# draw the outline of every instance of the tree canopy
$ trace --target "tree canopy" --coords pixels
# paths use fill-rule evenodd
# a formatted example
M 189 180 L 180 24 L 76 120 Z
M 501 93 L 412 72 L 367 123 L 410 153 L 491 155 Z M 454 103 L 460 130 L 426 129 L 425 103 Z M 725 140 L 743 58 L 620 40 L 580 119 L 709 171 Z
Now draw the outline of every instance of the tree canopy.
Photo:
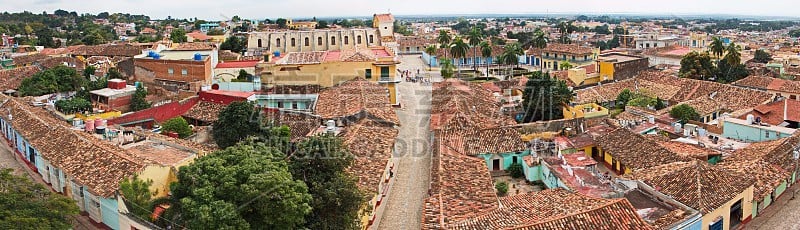
M 711 58 L 707 52 L 700 53 L 695 51 L 693 51 L 683 57 L 681 61 L 681 67 L 679 73 L 680 76 L 685 78 L 698 79 L 704 80 L 708 78 L 712 75 L 714 71 L 714 67 Z
M 11 169 L 2 169 L 0 172 L 0 229 L 68 229 L 72 227 L 72 215 L 78 215 L 79 211 L 78 207 L 72 199 L 52 192 L 47 188 L 41 185 L 31 181 L 25 177 L 13 175 Z
M 366 198 L 358 188 L 357 183 L 357 177 L 344 171 L 353 164 L 354 157 L 345 150 L 340 139 L 332 136 L 310 137 L 312 138 L 299 143 L 297 150 L 292 155 L 289 163 L 291 172 L 295 179 L 304 181 L 308 188 L 313 198 L 311 214 L 306 218 L 307 222 L 305 226 L 309 229 L 360 229 L 358 222 L 352 220 L 358 219 L 358 213 Z
M 240 38 L 237 36 L 232 36 L 227 39 L 220 45 L 220 49 L 225 50 L 229 50 L 232 52 L 237 53 L 241 53 L 247 49 L 247 39 L 245 38 Z
M 764 50 L 763 49 L 759 49 L 755 51 L 753 60 L 756 62 L 761 63 L 767 63 L 772 60 L 772 56 Z
M 146 100 L 147 92 L 145 88 L 144 89 L 143 84 L 139 84 L 137 87 L 135 92 L 131 99 L 130 109 L 133 111 L 137 111 L 149 108 L 151 107 L 151 103 L 150 103 Z
M 174 132 L 178 134 L 180 138 L 184 138 L 189 136 L 193 134 L 193 132 L 187 121 L 183 117 L 179 116 L 168 120 L 161 124 L 162 132 Z
M 565 82 L 554 77 L 550 77 L 549 73 L 543 73 L 538 71 L 533 73 L 529 79 L 523 92 L 523 105 L 525 113 L 522 122 L 524 123 L 536 121 L 561 119 L 563 116 L 562 106 L 568 104 L 571 100 L 573 96 L 573 91 L 569 89 Z
M 304 181 L 293 179 L 283 153 L 262 143 L 244 142 L 239 144 L 213 153 L 198 159 L 190 165 L 181 167 L 178 173 L 178 181 L 172 184 L 171 189 L 175 200 L 180 201 L 176 208 L 180 209 L 180 222 L 190 229 L 246 229 L 251 228 L 274 229 L 296 229 L 305 223 L 305 216 L 311 212 L 312 198 Z
M 241 102 L 234 102 L 225 107 L 219 114 L 218 120 L 214 122 L 213 127 L 215 127 L 212 132 L 213 137 L 217 144 L 221 148 L 226 148 L 234 145 L 240 141 L 244 140 L 248 137 L 256 135 L 259 131 L 260 124 L 257 119 L 258 113 L 253 104 L 249 102 L 239 101 Z
M 174 43 L 180 43 L 187 42 L 188 40 L 186 33 L 183 29 L 178 29 L 180 28 L 176 29 L 173 29 L 170 33 L 170 40 Z
M 149 209 L 151 199 L 153 194 L 149 189 L 153 182 L 151 179 L 146 181 L 139 178 L 135 173 L 132 178 L 125 178 L 120 184 L 120 192 L 124 199 L 130 212 L 142 219 L 146 220 L 150 220 L 151 209 Z
M 672 108 L 669 112 L 670 116 L 674 118 L 679 120 L 680 123 L 684 124 L 691 120 L 695 120 L 699 118 L 701 114 L 698 114 L 694 108 L 686 104 L 681 104 Z
M 74 69 L 62 65 L 34 74 L 32 77 L 23 79 L 18 91 L 21 96 L 38 96 L 53 93 L 75 91 L 79 89 L 83 84 L 85 80 L 84 78 L 80 77 Z

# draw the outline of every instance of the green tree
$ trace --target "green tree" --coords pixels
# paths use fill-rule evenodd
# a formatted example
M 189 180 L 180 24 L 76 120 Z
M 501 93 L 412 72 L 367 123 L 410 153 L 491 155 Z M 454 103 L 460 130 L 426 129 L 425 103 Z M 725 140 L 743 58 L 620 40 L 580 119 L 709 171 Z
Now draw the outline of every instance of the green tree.
M 219 114 L 218 119 L 213 125 L 212 135 L 217 144 L 221 148 L 226 148 L 235 144 L 247 138 L 258 134 L 260 125 L 258 121 L 254 121 L 257 116 L 257 111 L 252 103 L 241 101 L 243 102 L 234 102 L 225 107 Z
M 507 170 L 512 177 L 515 178 L 520 178 L 524 177 L 523 166 L 519 163 L 512 163 Z
M 91 75 L 92 76 L 94 75 L 96 71 L 95 67 L 89 65 L 84 69 L 83 74 L 83 76 L 88 79 L 91 79 Z
M 37 96 L 59 92 L 66 92 L 79 90 L 86 80 L 82 77 L 78 75 L 74 68 L 72 68 L 61 65 L 35 74 L 31 77 L 23 79 L 18 90 L 19 94 L 22 96 Z
M 187 42 L 188 40 L 186 33 L 183 29 L 177 28 L 179 29 L 173 29 L 170 33 L 170 40 L 174 43 L 180 43 Z
M 656 97 L 656 101 L 654 106 L 656 110 L 660 110 L 666 108 L 665 102 L 663 100 L 658 97 Z
M 246 71 L 243 69 L 242 68 L 239 72 L 237 77 L 236 80 L 240 82 L 244 82 L 247 81 L 250 74 Z
M 479 55 L 477 54 L 479 45 L 482 43 L 484 38 L 483 33 L 478 27 L 473 27 L 468 34 L 466 38 L 469 40 L 469 46 L 473 49 L 473 67 L 474 71 L 477 71 L 477 64 L 474 60 Z
M 495 184 L 495 188 L 497 191 L 498 196 L 505 196 L 508 192 L 509 187 L 507 182 L 502 181 Z
M 709 49 L 712 55 L 713 54 L 717 59 L 721 58 L 724 53 L 726 49 L 724 44 L 722 40 L 718 37 L 713 37 L 712 40 L 711 44 L 709 45 Z
M 287 20 L 283 18 L 279 18 L 276 20 L 276 24 L 277 24 L 279 28 L 284 29 L 288 28 L 287 21 Z
M 532 42 L 532 47 L 538 49 L 540 52 L 539 59 L 541 60 L 543 56 L 543 50 L 546 48 L 549 41 L 548 37 L 545 34 L 542 30 L 537 28 L 535 32 L 534 33 L 534 37 L 531 42 Z M 543 65 L 545 63 L 539 63 L 540 67 L 540 71 L 543 72 Z
M 759 49 L 755 51 L 753 60 L 756 62 L 761 63 L 767 63 L 772 60 L 772 56 L 764 50 L 763 49 Z
M 151 179 L 146 181 L 139 178 L 135 173 L 132 178 L 125 178 L 120 184 L 120 194 L 123 196 L 129 210 L 136 216 L 144 220 L 149 220 L 151 219 L 150 215 L 152 211 L 150 208 L 150 203 L 153 193 L 149 189 L 153 182 Z
M 736 65 L 741 64 L 741 47 L 735 44 L 735 42 L 731 42 L 726 49 L 727 52 L 724 58 L 725 61 L 732 66 Z
M 460 65 L 466 56 L 467 52 L 468 52 L 469 46 L 468 44 L 464 42 L 462 38 L 458 36 L 456 36 L 452 43 L 451 42 L 450 51 L 453 57 L 456 61 L 456 68 L 457 72 L 456 76 L 460 78 Z
M 448 55 L 447 54 L 449 46 L 450 48 L 450 43 L 452 40 L 451 36 L 449 35 L 447 31 L 443 30 L 440 30 L 437 38 L 437 42 L 440 44 L 440 48 L 444 49 L 444 59 L 447 59 Z
M 455 72 L 455 68 L 451 62 L 450 60 L 440 58 L 439 60 L 440 68 L 440 74 L 441 74 L 443 78 L 447 79 L 448 78 L 452 78 Z
M 430 45 L 425 48 L 425 52 L 429 55 L 429 70 L 432 70 L 432 65 L 433 59 L 436 54 L 437 49 L 435 45 Z
M 669 112 L 670 116 L 678 120 L 679 120 L 680 123 L 685 124 L 691 120 L 695 120 L 699 118 L 700 116 L 693 107 L 690 106 L 686 104 L 681 104 L 672 108 Z
M 681 67 L 679 72 L 679 76 L 686 78 L 705 80 L 709 77 L 714 73 L 714 66 L 712 63 L 711 58 L 707 52 L 699 53 L 694 51 L 685 55 L 681 60 Z
M 92 111 L 92 104 L 89 100 L 79 97 L 74 98 L 65 100 L 59 100 L 55 102 L 55 108 L 65 114 L 71 114 L 83 112 L 88 111 Z
M 559 64 L 559 68 L 562 70 L 567 70 L 573 68 L 573 65 L 572 64 L 565 60 L 563 61 Z
M 174 132 L 178 134 L 180 138 L 184 138 L 189 136 L 193 134 L 193 132 L 187 121 L 182 117 L 179 116 L 168 120 L 161 124 L 162 132 Z
M 536 71 L 530 76 L 523 93 L 523 106 L 525 113 L 522 122 L 524 123 L 536 121 L 561 119 L 563 116 L 562 106 L 569 103 L 573 97 L 573 91 L 568 87 L 564 81 L 556 78 L 551 78 L 549 74 Z
M 137 87 L 135 92 L 131 99 L 131 103 L 130 108 L 133 111 L 137 111 L 146 109 L 151 107 L 151 103 L 150 103 L 146 100 L 147 92 L 145 88 L 144 89 L 143 84 L 139 84 Z
M 227 39 L 220 45 L 220 49 L 225 50 L 229 50 L 232 52 L 237 53 L 241 53 L 246 50 L 247 46 L 246 41 L 247 43 L 247 39 L 240 38 L 237 36 L 232 36 Z
M 171 190 L 180 210 L 181 222 L 189 229 L 246 229 L 250 228 L 267 229 L 296 229 L 305 223 L 305 216 L 311 212 L 312 197 L 308 194 L 308 188 L 303 181 L 293 179 L 283 153 L 277 149 L 261 143 L 243 142 L 239 144 L 198 159 L 190 165 L 181 167 L 177 174 L 178 181 L 171 185 Z
M 295 180 L 303 180 L 308 187 L 309 192 L 313 198 L 311 214 L 306 218 L 307 222 L 305 227 L 309 229 L 360 229 L 359 222 L 353 220 L 358 219 L 358 215 L 363 203 L 366 202 L 366 198 L 357 185 L 357 177 L 344 171 L 353 164 L 354 157 L 342 146 L 340 138 L 332 136 L 311 137 L 311 138 L 300 143 L 290 158 L 289 168 Z
M 47 188 L 41 185 L 31 181 L 26 177 L 13 175 L 11 169 L 2 169 L 0 172 L 0 229 L 69 229 L 73 227 L 72 223 L 74 215 L 78 215 L 79 211 L 78 207 L 72 199 L 53 193 Z
M 719 62 L 719 64 L 715 70 L 714 75 L 717 82 L 722 83 L 730 83 L 741 79 L 747 77 L 749 73 L 745 65 L 738 63 L 732 66 L 728 61 Z
M 617 107 L 625 109 L 624 108 L 630 100 L 634 98 L 634 95 L 629 89 L 625 88 L 618 95 L 616 99 Z
M 484 41 L 485 42 L 481 42 L 480 46 L 481 52 L 481 57 L 485 60 L 487 60 L 491 57 L 492 57 L 493 51 L 493 50 L 490 44 L 489 43 Z M 490 63 L 487 61 L 486 68 L 486 77 L 490 76 L 489 75 L 489 71 Z
M 110 79 L 123 79 L 123 77 L 121 73 L 116 69 L 118 68 L 109 68 L 107 75 L 107 78 Z

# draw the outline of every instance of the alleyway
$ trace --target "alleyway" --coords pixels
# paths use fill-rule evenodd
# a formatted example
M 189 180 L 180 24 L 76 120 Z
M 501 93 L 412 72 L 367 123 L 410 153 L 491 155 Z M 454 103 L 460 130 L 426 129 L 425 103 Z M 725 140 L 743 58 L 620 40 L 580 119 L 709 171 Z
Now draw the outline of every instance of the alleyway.
M 401 122 L 398 138 L 396 142 L 396 153 L 393 159 L 396 166 L 395 180 L 391 186 L 384 211 L 377 221 L 378 229 L 420 229 L 423 200 L 426 195 L 430 178 L 430 157 L 429 128 L 431 92 L 431 86 L 418 83 L 412 83 L 403 81 L 399 86 L 399 93 L 401 97 L 402 108 L 396 109 Z M 423 74 L 427 69 L 418 56 L 403 56 L 402 63 L 398 68 L 402 70 L 411 70 L 415 73 L 418 68 Z

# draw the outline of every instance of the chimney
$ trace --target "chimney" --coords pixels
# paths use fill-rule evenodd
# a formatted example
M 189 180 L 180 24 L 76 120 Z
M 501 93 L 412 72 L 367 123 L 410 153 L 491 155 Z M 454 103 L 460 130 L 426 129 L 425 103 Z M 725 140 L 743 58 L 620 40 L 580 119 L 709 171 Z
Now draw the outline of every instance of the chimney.
M 788 104 L 788 100 L 784 100 L 784 108 L 783 119 L 784 121 L 787 120 L 787 116 Z

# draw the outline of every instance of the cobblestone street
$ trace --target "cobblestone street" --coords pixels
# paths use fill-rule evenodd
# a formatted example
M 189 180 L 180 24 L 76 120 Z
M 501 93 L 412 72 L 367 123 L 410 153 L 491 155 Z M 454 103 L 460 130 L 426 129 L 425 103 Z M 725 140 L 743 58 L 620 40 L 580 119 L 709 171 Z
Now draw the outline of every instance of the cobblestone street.
M 397 110 L 401 124 L 396 145 L 396 154 L 393 159 L 397 169 L 392 187 L 387 198 L 385 210 L 378 221 L 378 229 L 420 229 L 423 200 L 427 194 L 430 176 L 430 156 L 429 129 L 431 90 L 430 85 L 424 85 L 420 83 L 412 83 L 403 81 L 399 86 L 399 93 L 401 97 L 402 108 Z M 414 72 L 419 68 L 423 73 L 427 69 L 418 56 L 403 56 L 402 63 L 398 68 L 402 70 L 410 70 Z
M 791 193 L 792 189 L 788 189 L 786 194 L 782 196 L 770 207 L 757 217 L 745 227 L 745 229 L 766 230 L 800 230 L 800 196 L 799 196 L 792 200 L 792 194 Z

